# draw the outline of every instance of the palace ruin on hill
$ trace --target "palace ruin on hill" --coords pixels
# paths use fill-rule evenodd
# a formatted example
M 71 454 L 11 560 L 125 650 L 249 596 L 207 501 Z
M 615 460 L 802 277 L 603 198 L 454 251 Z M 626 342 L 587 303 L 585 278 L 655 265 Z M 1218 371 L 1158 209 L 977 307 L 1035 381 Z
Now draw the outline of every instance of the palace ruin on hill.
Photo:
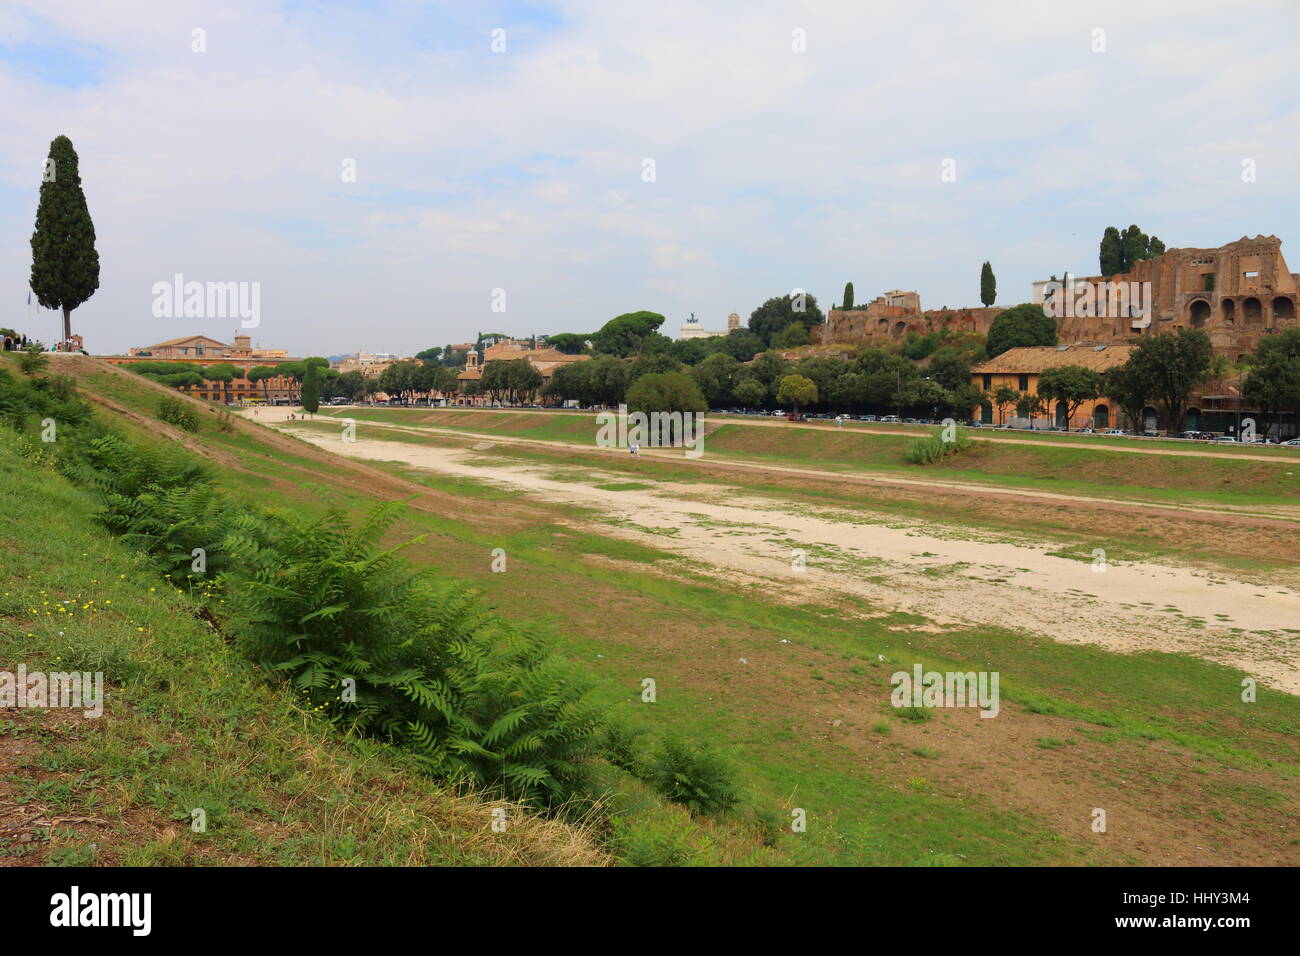
M 1065 344 L 1131 344 L 1141 336 L 1183 328 L 1205 329 L 1216 351 L 1235 359 L 1255 349 L 1262 337 L 1295 325 L 1300 297 L 1300 274 L 1290 272 L 1281 252 L 1281 240 L 1274 236 L 1257 236 L 1253 239 L 1245 237 L 1217 248 L 1170 249 L 1158 257 L 1137 262 L 1129 273 L 1072 280 L 1076 284 L 1149 283 L 1149 316 L 1099 307 L 1095 303 L 1053 310 L 1058 316 L 1058 340 Z M 1000 307 L 922 310 L 916 293 L 894 293 L 882 296 L 860 309 L 832 309 L 825 325 L 813 328 L 814 339 L 821 344 L 865 344 L 945 329 L 986 334 Z M 1057 292 L 1057 304 L 1070 293 L 1063 290 Z

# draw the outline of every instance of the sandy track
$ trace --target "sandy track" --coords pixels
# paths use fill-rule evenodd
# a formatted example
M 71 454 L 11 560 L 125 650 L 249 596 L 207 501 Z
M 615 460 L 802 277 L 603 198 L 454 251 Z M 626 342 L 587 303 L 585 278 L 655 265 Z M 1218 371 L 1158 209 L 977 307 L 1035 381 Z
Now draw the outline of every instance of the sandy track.
M 1018 445 L 1068 448 L 1078 450 L 1112 451 L 1120 453 L 1260 461 L 1276 464 L 1293 463 L 1300 467 L 1300 455 L 1293 450 L 1281 449 L 1259 454 L 1219 450 L 1207 443 L 1181 448 L 1167 448 L 1149 444 L 1153 439 L 1132 438 L 1122 440 L 1134 442 L 1131 447 L 1116 443 L 1099 443 L 1082 435 L 1066 440 L 1020 438 L 986 427 L 983 431 L 970 433 L 975 440 Z M 757 416 L 711 416 L 708 426 L 734 425 L 746 427 L 805 428 L 837 430 L 831 421 L 807 420 L 795 426 L 783 419 Z M 845 426 L 844 430 L 851 433 L 915 437 L 933 433 L 935 426 L 887 425 L 854 422 Z M 451 408 L 456 412 L 476 414 L 510 414 L 543 416 L 549 418 L 557 416 L 593 418 L 596 413 L 554 410 L 539 411 L 522 408 L 466 408 Z M 440 410 L 419 408 L 406 410 L 416 412 Z M 274 412 L 283 412 L 289 409 L 275 408 Z
M 445 474 L 483 479 L 554 501 L 594 508 L 609 525 L 608 532 L 689 558 L 686 573 L 731 588 L 757 587 L 788 600 L 814 600 L 854 594 L 883 610 L 916 611 L 940 625 L 987 625 L 1031 631 L 1068 643 L 1094 643 L 1121 652 L 1148 650 L 1187 653 L 1235 666 L 1277 688 L 1300 694 L 1300 636 L 1284 629 L 1300 627 L 1300 593 L 1275 586 L 1263 587 L 1225 575 L 1145 563 L 1107 563 L 1104 573 L 1093 572 L 1091 563 L 1049 555 L 1055 545 L 1015 543 L 940 525 L 905 522 L 895 516 L 810 507 L 744 493 L 742 503 L 715 485 L 635 479 L 649 488 L 600 488 L 630 482 L 625 471 L 599 475 L 598 466 L 583 464 L 583 471 L 599 480 L 580 483 L 554 478 L 555 466 L 484 460 L 472 450 L 366 438 L 369 422 L 356 442 L 343 442 L 338 433 L 295 429 L 299 436 L 323 448 L 353 458 L 402 462 Z M 558 443 L 481 436 L 487 445 L 529 442 L 554 448 Z M 804 572 L 791 569 L 794 549 L 807 552 Z M 477 436 L 451 431 L 450 435 L 463 440 Z
M 1300 523 L 1300 509 L 1275 506 L 1208 504 L 1179 504 L 1050 492 L 965 481 L 901 478 L 891 473 L 866 471 L 844 472 L 706 456 L 690 460 L 675 449 L 641 449 L 641 456 L 665 458 L 687 466 L 693 465 L 785 474 L 833 482 L 898 486 L 1047 500 L 1063 503 L 1147 508 L 1165 511 L 1225 515 L 1258 515 L 1271 520 Z M 566 448 L 592 455 L 604 454 L 626 457 L 626 450 L 601 448 L 593 445 L 546 439 L 533 439 L 498 433 L 469 431 L 429 425 L 404 425 L 365 421 L 357 424 L 366 429 L 385 429 L 411 434 L 493 442 L 498 444 L 534 446 L 553 449 Z M 264 408 L 256 411 L 262 416 L 259 420 L 272 424 L 303 414 L 286 408 Z M 343 422 L 342 418 L 327 417 L 315 421 Z

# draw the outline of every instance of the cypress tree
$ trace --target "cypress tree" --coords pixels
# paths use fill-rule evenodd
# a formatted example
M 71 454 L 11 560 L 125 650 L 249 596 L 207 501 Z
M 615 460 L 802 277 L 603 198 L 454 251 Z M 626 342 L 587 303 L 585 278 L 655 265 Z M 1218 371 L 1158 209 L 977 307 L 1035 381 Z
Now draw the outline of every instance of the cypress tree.
M 1123 264 L 1122 246 L 1120 233 L 1116 227 L 1106 227 L 1100 244 L 1099 255 L 1099 267 L 1101 276 L 1112 276 L 1124 271 Z
M 99 258 L 95 248 L 95 232 L 82 188 L 77 155 L 69 138 L 61 134 L 52 141 L 42 185 L 31 244 L 33 254 L 30 286 L 42 307 L 63 310 L 63 340 L 71 338 L 70 313 L 93 295 L 99 284 Z
M 850 280 L 845 286 L 843 303 L 841 308 L 846 310 L 854 308 L 854 289 L 853 284 Z
M 305 411 L 312 414 L 316 413 L 319 407 L 320 379 L 320 368 L 315 364 L 308 364 L 303 375 L 301 398 L 301 404 Z
M 990 262 L 985 261 L 981 269 L 980 286 L 980 299 L 985 307 L 992 306 L 996 300 L 996 280 Z

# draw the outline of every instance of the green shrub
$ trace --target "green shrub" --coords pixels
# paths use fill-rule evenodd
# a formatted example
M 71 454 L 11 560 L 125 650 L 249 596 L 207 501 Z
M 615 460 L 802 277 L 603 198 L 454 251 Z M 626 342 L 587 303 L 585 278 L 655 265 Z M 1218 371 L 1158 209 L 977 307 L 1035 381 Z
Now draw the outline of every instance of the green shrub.
M 19 356 L 19 366 L 24 375 L 31 376 L 45 369 L 48 364 L 48 358 L 44 353 L 44 349 L 34 344 L 26 347 Z
M 380 550 L 377 544 L 394 521 L 398 507 L 390 503 L 375 508 L 356 527 L 336 508 L 310 524 L 289 515 L 239 516 L 226 544 L 238 567 L 227 576 L 227 600 L 237 645 L 255 662 L 290 680 L 306 706 L 340 724 L 411 749 L 432 772 L 504 793 L 508 798 L 554 807 L 586 791 L 600 720 L 587 695 L 590 680 L 557 656 L 535 626 L 519 626 L 480 608 L 474 592 L 466 585 L 443 586 L 397 559 L 396 549 Z
M 715 864 L 718 860 L 715 848 L 682 811 L 660 806 L 635 817 L 616 817 L 612 819 L 611 843 L 620 863 L 627 866 L 648 867 L 674 867 Z
M 733 807 L 738 799 L 734 770 L 721 756 L 706 744 L 692 745 L 670 735 L 662 740 L 651 767 L 650 780 L 657 790 L 667 799 L 685 806 L 695 813 L 719 813 Z
M 631 727 L 617 722 L 608 722 L 605 728 L 601 745 L 601 754 L 609 763 L 637 779 L 645 779 L 650 775 L 641 743 L 645 733 L 644 729 Z
M 975 445 L 970 439 L 959 437 L 952 441 L 945 441 L 939 433 L 912 440 L 908 445 L 905 452 L 905 459 L 909 464 L 927 465 L 936 463 L 969 451 Z
M 159 400 L 157 418 L 165 423 L 173 425 L 189 432 L 198 432 L 200 425 L 199 417 L 190 404 L 176 397 L 170 396 L 164 396 Z
M 135 446 L 116 436 L 106 436 L 90 441 L 84 464 L 77 468 L 74 476 L 92 488 L 102 509 L 95 519 L 131 547 L 157 559 L 160 566 L 178 582 L 193 572 L 195 548 L 203 548 L 207 574 L 219 574 L 225 560 L 220 546 L 231 525 L 233 509 L 213 485 L 213 478 L 206 468 L 172 446 Z

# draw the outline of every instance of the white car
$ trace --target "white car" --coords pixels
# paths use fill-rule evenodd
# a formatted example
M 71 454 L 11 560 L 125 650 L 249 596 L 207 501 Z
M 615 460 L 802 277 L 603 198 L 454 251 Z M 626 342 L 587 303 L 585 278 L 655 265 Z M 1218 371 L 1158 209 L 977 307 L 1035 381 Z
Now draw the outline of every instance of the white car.
M 1104 432 L 1105 435 L 1114 436 L 1125 436 L 1126 432 L 1121 429 L 1109 429 Z
M 1300 447 L 1300 438 L 1292 439 L 1281 443 L 1282 446 L 1287 447 Z

